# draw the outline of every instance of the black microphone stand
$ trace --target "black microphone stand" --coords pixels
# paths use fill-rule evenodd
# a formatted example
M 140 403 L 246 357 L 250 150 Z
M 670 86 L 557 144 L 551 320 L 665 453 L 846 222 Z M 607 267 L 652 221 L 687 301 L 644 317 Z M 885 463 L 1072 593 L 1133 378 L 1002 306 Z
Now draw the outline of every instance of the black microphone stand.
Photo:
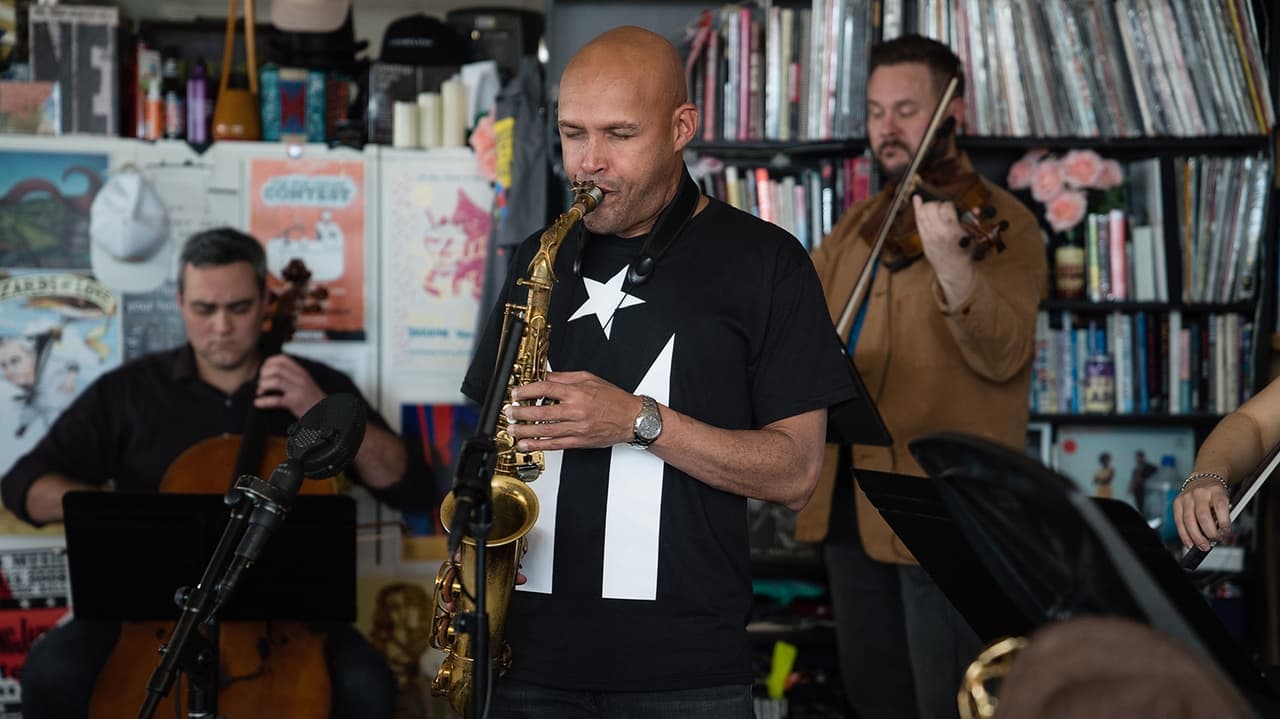
M 178 672 L 187 673 L 189 683 L 188 717 L 206 719 L 216 718 L 218 633 L 217 613 L 234 588 L 235 577 L 228 583 L 228 575 L 241 541 L 251 526 L 250 510 L 264 509 L 277 517 L 285 514 L 302 478 L 301 462 L 289 458 L 272 476 L 285 478 L 280 487 L 251 475 L 242 475 L 223 500 L 232 508 L 230 518 L 198 584 L 194 588 L 182 587 L 175 594 L 175 601 L 182 611 L 168 642 L 161 647 L 162 658 L 147 683 L 147 696 L 137 715 L 138 719 L 151 719 L 160 701 L 170 693 Z M 198 629 L 203 623 L 206 634 Z
M 187 673 L 189 684 L 188 716 L 216 717 L 217 621 L 210 624 L 208 636 L 197 629 L 205 620 L 242 535 L 247 527 L 252 500 L 239 491 L 238 482 L 225 499 L 232 508 L 231 516 L 198 584 L 193 588 L 181 587 L 174 596 L 182 610 L 169 641 L 159 649 L 163 657 L 147 683 L 147 696 L 137 715 L 139 719 L 148 719 L 153 716 L 160 701 L 169 694 L 179 671 Z
M 455 510 L 451 523 L 447 561 L 452 561 L 464 534 L 473 538 L 476 549 L 474 593 L 475 611 L 456 615 L 457 630 L 470 633 L 472 640 L 473 658 L 471 708 L 472 719 L 483 719 L 487 708 L 491 678 L 488 615 L 486 611 L 486 544 L 492 524 L 492 477 L 497 458 L 494 436 L 525 325 L 524 318 L 512 313 L 505 324 L 497 360 L 485 398 L 480 407 L 480 417 L 475 434 L 463 443 L 461 450 L 454 484 Z

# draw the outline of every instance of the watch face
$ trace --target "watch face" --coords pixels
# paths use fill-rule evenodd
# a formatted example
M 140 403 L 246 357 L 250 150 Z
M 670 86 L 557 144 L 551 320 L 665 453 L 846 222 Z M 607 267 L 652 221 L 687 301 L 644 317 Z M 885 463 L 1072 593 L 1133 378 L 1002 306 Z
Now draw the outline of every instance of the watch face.
M 644 413 L 638 419 L 635 426 L 635 433 L 639 438 L 650 441 L 655 440 L 661 431 L 662 426 L 660 418 L 656 414 Z
M 656 401 L 646 395 L 641 395 L 642 403 L 642 408 L 634 423 L 634 431 L 635 439 L 632 446 L 645 447 L 657 439 L 662 430 L 662 421 Z

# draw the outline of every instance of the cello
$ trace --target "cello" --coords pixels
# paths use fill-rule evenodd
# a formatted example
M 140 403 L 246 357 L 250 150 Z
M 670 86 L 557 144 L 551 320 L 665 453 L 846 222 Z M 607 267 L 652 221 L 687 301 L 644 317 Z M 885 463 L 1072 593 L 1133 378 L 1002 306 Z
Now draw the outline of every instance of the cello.
M 226 621 L 212 625 L 217 627 L 214 656 L 217 716 L 232 717 L 285 716 L 298 719 L 326 719 L 330 716 L 331 686 L 325 655 L 326 635 L 300 622 L 260 621 Z M 174 460 L 160 483 L 160 492 L 225 494 L 240 475 L 247 474 L 265 478 L 286 459 L 286 438 L 267 435 L 266 411 L 251 407 L 241 434 L 214 436 L 191 446 Z M 93 719 L 133 718 L 144 697 L 159 646 L 173 633 L 175 621 L 124 621 L 117 643 L 98 677 L 89 711 Z M 306 289 L 311 274 L 300 260 L 292 260 L 282 273 L 288 285 L 275 299 L 258 347 L 262 360 L 280 352 L 293 333 L 297 314 L 322 311 L 319 303 L 327 296 L 323 289 Z M 176 715 L 183 686 L 180 681 L 155 709 L 159 716 Z M 299 492 L 306 494 L 335 494 L 338 486 L 333 479 L 305 482 Z

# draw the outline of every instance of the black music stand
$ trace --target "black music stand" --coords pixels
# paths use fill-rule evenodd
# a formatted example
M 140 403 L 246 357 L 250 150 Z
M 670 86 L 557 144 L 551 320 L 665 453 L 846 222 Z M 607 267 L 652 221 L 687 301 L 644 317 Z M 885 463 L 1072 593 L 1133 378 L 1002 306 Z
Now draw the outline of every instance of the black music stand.
M 892 438 L 853 362 L 849 359 L 848 364 L 851 379 L 856 389 L 856 396 L 828 408 L 827 442 L 839 444 L 861 444 L 879 446 L 892 446 Z
M 106 492 L 68 492 L 63 502 L 72 605 L 77 620 L 176 620 L 180 611 L 173 594 L 181 587 L 197 585 L 230 515 L 221 495 Z M 218 615 L 220 620 L 268 620 L 353 623 L 356 616 L 355 502 L 350 496 L 304 495 L 296 497 L 287 517 Z
M 1024 635 L 1044 624 L 1082 614 L 1115 615 L 1140 621 L 1175 639 L 1202 659 L 1205 670 L 1222 673 L 1263 715 L 1274 716 L 1280 709 L 1280 692 L 1232 638 L 1166 548 L 1134 509 L 1119 501 L 1086 497 L 1070 480 L 1017 451 L 975 436 L 940 432 L 915 439 L 908 445 L 929 479 L 855 469 L 859 481 L 870 500 L 984 642 L 1006 635 Z

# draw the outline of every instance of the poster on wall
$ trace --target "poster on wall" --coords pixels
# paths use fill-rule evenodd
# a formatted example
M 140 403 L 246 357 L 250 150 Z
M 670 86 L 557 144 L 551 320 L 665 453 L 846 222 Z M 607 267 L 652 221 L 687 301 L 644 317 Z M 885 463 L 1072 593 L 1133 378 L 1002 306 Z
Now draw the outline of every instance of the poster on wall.
M 0 551 L 0 637 L 4 638 L 0 645 L 0 716 L 21 716 L 21 694 L 20 679 L 26 658 L 33 642 L 68 615 L 70 591 L 65 549 L 60 546 L 17 546 Z
M 265 245 L 271 290 L 281 292 L 294 274 L 289 268 L 303 267 L 310 277 L 299 287 L 305 294 L 304 312 L 298 317 L 298 339 L 311 338 L 366 340 L 365 315 L 366 270 L 365 265 L 365 166 L 362 160 L 335 161 L 303 159 L 253 158 L 249 159 L 249 231 Z
M 478 318 L 493 191 L 490 183 L 477 172 L 474 156 L 468 152 L 443 152 L 383 155 L 381 191 L 382 262 L 381 315 L 382 406 L 388 408 L 408 403 L 462 403 L 460 387 L 471 354 Z
M 57 152 L 38 150 L 0 150 L 0 166 L 5 170 L 0 175 L 0 267 L 87 269 L 90 265 L 89 213 L 93 199 L 104 182 L 108 164 L 108 154 L 86 152 Z
M 431 471 L 436 500 L 431 505 L 438 508 L 439 502 L 452 488 L 463 443 L 473 435 L 479 422 L 478 408 L 473 405 L 438 404 L 434 405 L 408 404 L 401 407 L 402 434 L 409 439 L 409 446 L 422 448 Z M 406 517 L 405 528 L 409 535 L 440 534 L 442 529 L 437 508 L 428 516 Z
M 0 462 L 5 470 L 43 436 L 53 422 L 84 388 L 106 371 L 121 363 L 119 299 L 112 291 L 86 274 L 64 272 L 0 274 L 0 423 Z

